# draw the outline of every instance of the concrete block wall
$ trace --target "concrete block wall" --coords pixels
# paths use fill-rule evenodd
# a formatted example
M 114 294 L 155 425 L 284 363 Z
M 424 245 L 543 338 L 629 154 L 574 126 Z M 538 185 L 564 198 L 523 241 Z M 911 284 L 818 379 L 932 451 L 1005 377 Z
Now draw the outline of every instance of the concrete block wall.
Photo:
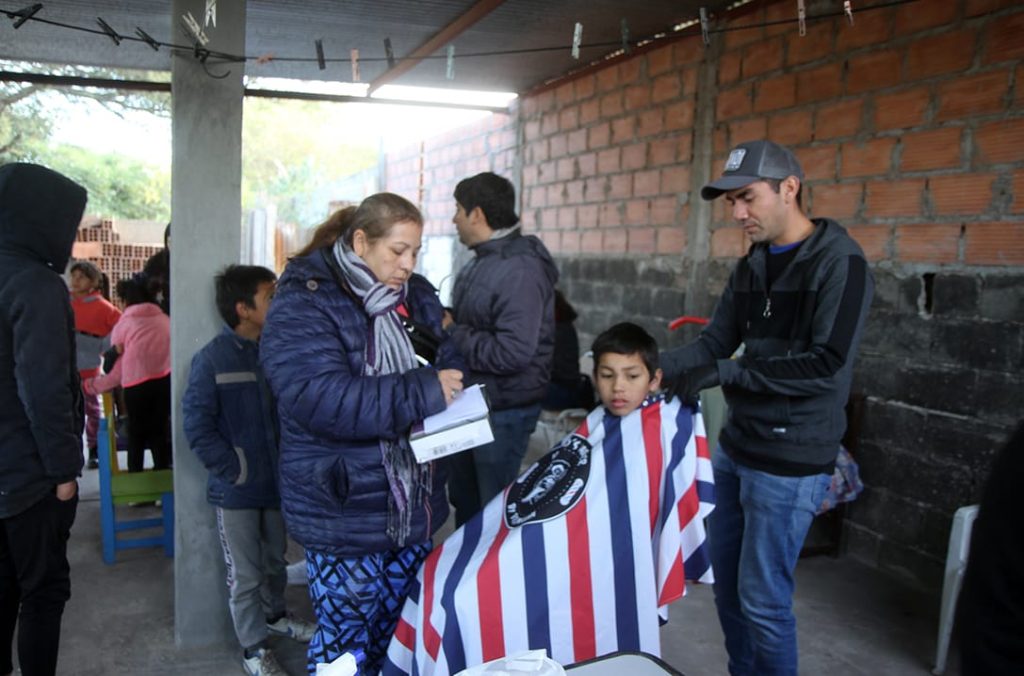
M 692 330 L 669 336 L 664 324 L 679 314 L 709 315 L 731 268 L 748 246 L 721 203 L 703 204 L 695 191 L 719 171 L 732 144 L 764 136 L 792 146 L 806 170 L 804 204 L 811 215 L 837 218 L 866 249 L 878 286 L 857 368 L 856 389 L 867 396 L 859 459 L 867 489 L 846 514 L 847 553 L 925 586 L 938 587 L 953 511 L 978 499 L 992 455 L 1024 412 L 1024 62 L 1024 7 L 1012 0 L 937 0 L 856 12 L 853 26 L 838 18 L 808 22 L 807 36 L 799 36 L 795 22 L 764 26 L 795 15 L 793 2 L 780 0 L 751 4 L 717 22 L 719 28 L 753 27 L 714 34 L 707 50 L 697 35 L 641 53 L 521 99 L 518 112 L 518 181 L 524 227 L 542 238 L 560 263 L 563 289 L 580 312 L 581 345 L 615 320 L 638 320 L 667 346 L 692 337 Z M 809 16 L 836 11 L 835 2 L 808 2 Z M 439 190 L 450 195 L 454 181 Z

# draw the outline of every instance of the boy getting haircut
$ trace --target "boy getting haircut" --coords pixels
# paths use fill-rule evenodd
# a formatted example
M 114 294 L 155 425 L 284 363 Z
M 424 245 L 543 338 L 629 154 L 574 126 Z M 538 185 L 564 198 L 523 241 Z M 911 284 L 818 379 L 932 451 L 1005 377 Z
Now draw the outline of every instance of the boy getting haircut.
M 662 373 L 658 365 L 658 349 L 656 341 L 641 327 L 633 323 L 623 322 L 608 329 L 597 337 L 592 346 L 594 361 L 594 383 L 602 403 L 611 414 L 619 417 L 627 415 L 640 406 L 648 396 L 660 387 Z
M 228 326 L 233 329 L 241 322 L 236 305 L 240 302 L 251 308 L 255 308 L 255 296 L 261 283 L 276 282 L 276 275 L 270 270 L 261 266 L 237 265 L 229 265 L 219 274 L 215 277 L 216 303 L 219 314 Z

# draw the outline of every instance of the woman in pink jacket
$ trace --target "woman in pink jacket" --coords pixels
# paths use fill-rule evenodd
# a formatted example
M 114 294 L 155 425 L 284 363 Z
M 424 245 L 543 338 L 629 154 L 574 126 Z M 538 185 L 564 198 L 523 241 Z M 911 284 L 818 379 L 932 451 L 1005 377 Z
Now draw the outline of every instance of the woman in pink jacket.
M 117 349 L 120 355 L 110 372 L 82 382 L 87 394 L 93 395 L 110 390 L 119 385 L 123 387 L 129 420 L 128 441 L 128 470 L 132 472 L 143 471 L 144 448 L 150 448 L 155 469 L 165 469 L 171 466 L 169 439 L 170 413 L 170 331 L 169 318 L 154 302 L 143 274 L 138 274 L 117 284 L 117 293 L 126 303 L 127 307 L 110 335 L 110 341 Z

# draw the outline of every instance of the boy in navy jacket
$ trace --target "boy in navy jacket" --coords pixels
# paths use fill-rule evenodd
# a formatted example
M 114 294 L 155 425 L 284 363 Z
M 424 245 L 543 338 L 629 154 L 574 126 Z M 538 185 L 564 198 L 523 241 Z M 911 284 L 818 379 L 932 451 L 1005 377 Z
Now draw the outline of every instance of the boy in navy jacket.
M 230 590 L 229 604 L 235 631 L 244 650 L 243 667 L 250 676 L 286 674 L 267 645 L 268 634 L 281 635 L 308 643 L 316 626 L 287 616 L 284 595 L 287 580 L 285 555 L 287 541 L 278 488 L 278 427 L 275 403 L 258 361 L 258 342 L 276 283 L 274 272 L 259 266 L 230 265 L 215 279 L 217 308 L 228 326 L 193 357 L 188 387 L 183 400 L 185 432 L 192 448 L 209 471 L 207 500 L 215 506 Z M 266 600 L 261 595 L 261 587 L 269 591 Z

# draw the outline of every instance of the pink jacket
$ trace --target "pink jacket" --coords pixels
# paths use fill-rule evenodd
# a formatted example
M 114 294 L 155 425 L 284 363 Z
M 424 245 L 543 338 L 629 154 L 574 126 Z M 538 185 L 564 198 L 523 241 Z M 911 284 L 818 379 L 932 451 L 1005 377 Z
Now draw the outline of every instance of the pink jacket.
M 122 347 L 122 353 L 111 372 L 83 382 L 83 389 L 90 394 L 96 394 L 110 390 L 119 385 L 129 387 L 166 376 L 171 373 L 170 356 L 170 330 L 169 317 L 154 303 L 142 303 L 127 307 L 110 334 L 110 344 Z

